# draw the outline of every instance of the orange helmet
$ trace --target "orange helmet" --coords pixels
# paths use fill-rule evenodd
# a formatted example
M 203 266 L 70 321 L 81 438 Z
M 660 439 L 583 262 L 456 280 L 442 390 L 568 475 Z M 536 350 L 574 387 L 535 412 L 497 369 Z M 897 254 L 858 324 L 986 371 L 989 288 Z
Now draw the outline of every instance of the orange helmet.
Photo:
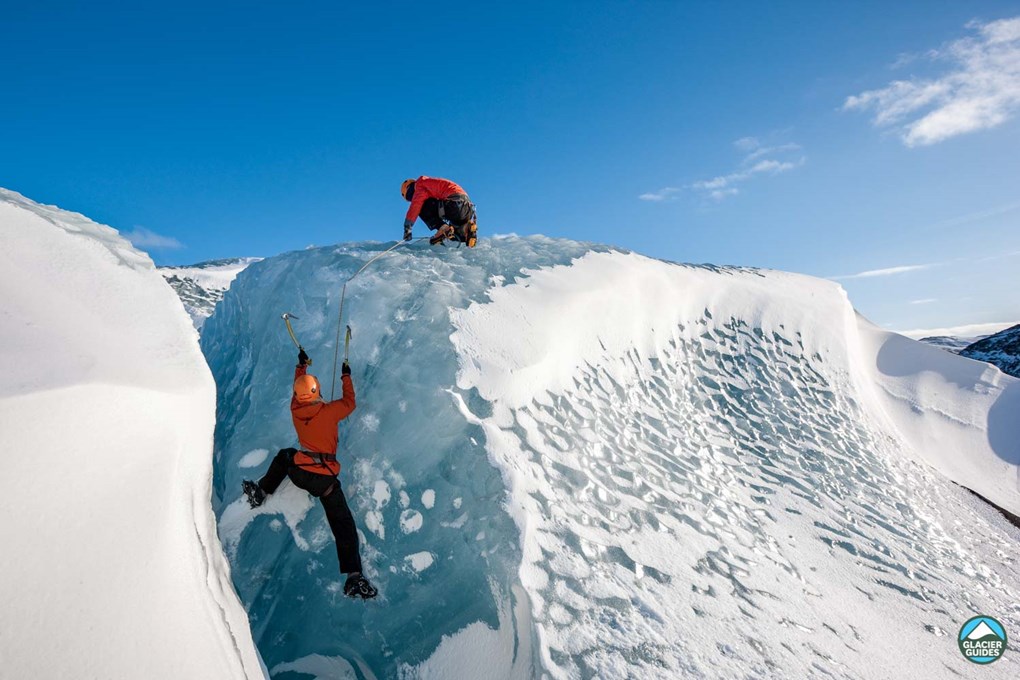
M 310 404 L 321 400 L 319 382 L 315 376 L 306 374 L 296 378 L 294 382 L 294 395 L 297 401 L 302 404 Z
M 408 189 L 414 185 L 415 181 L 412 177 L 404 181 L 401 186 L 401 193 L 402 197 L 406 200 L 410 200 L 408 196 Z

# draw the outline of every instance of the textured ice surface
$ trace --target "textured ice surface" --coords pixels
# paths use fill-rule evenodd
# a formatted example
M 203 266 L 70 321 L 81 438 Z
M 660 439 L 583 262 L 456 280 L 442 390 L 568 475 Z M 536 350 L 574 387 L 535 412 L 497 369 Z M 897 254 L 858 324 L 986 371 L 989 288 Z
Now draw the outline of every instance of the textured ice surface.
M 477 418 L 511 491 L 511 507 L 523 534 L 522 582 L 531 597 L 534 625 L 545 668 L 554 677 L 803 676 L 941 677 L 966 667 L 956 648 L 931 631 L 956 628 L 974 613 L 991 611 L 1018 625 L 1017 531 L 918 461 L 929 460 L 1013 509 L 1018 504 L 1016 422 L 994 417 L 997 403 L 1013 411 L 1020 385 L 988 369 L 858 322 L 835 285 L 774 272 L 705 271 L 617 255 L 590 255 L 571 267 L 538 272 L 524 284 L 493 291 L 493 302 L 453 313 L 464 367 L 458 385 L 489 400 L 492 416 Z M 995 670 L 1007 678 L 1017 672 L 1016 659 Z M 634 305 L 634 299 L 656 299 L 656 305 Z
M 223 535 L 260 650 L 273 673 L 349 671 L 359 677 L 941 677 L 970 671 L 952 639 L 962 622 L 977 612 L 994 615 L 1010 629 L 1020 628 L 1019 532 L 927 464 L 1016 509 L 1017 428 L 1001 414 L 1017 400 L 1019 383 L 979 365 L 880 331 L 857 319 L 838 286 L 805 277 L 753 270 L 680 266 L 563 241 L 514 238 L 484 241 L 475 251 L 410 246 L 382 259 L 349 286 L 347 300 L 359 410 L 341 428 L 341 479 L 362 532 L 366 570 L 380 587 L 381 599 L 366 604 L 343 598 L 333 545 L 320 509 L 288 485 L 256 513 L 239 501 L 239 479 L 263 470 L 238 468 L 238 461 L 257 447 L 274 450 L 295 443 L 287 407 L 294 352 L 278 314 L 288 310 L 302 318 L 295 328 L 325 386 L 330 383 L 340 283 L 384 245 L 366 244 L 295 252 L 250 266 L 237 280 L 204 330 L 203 347 L 219 384 L 216 484 Z M 1020 665 L 1008 656 L 986 672 L 1014 677 Z M 274 531 L 281 514 L 291 531 Z

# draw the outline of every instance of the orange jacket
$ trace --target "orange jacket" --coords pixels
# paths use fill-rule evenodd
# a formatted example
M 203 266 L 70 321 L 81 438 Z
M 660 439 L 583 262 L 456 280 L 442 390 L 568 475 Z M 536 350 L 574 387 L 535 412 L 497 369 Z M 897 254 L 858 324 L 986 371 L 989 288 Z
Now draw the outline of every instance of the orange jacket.
M 291 404 L 292 420 L 302 449 L 294 457 L 295 464 L 310 472 L 327 475 L 339 475 L 340 465 L 334 460 L 324 462 L 304 452 L 332 454 L 335 456 L 338 444 L 338 424 L 356 409 L 355 393 L 350 375 L 343 375 L 342 380 L 342 398 L 336 401 L 301 404 L 292 396 Z M 298 365 L 295 369 L 295 378 L 306 374 L 307 368 Z
M 456 194 L 461 194 L 467 196 L 467 192 L 457 184 L 449 180 L 441 178 L 433 178 L 426 176 L 421 176 L 415 182 L 411 204 L 405 218 L 405 222 L 414 223 L 418 218 L 423 204 L 428 198 L 445 199 Z

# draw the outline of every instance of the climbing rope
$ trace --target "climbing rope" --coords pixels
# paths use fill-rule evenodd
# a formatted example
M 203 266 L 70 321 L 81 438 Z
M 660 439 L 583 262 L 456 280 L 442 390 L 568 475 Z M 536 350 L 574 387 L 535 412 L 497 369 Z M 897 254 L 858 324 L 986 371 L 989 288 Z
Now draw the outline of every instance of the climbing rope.
M 341 329 L 343 328 L 343 311 L 347 285 L 370 265 L 379 259 L 403 245 L 420 241 L 430 238 L 426 236 L 408 241 L 399 241 L 394 245 L 371 258 L 349 278 L 343 284 L 339 305 L 337 330 L 334 348 L 334 360 L 330 399 L 332 402 L 335 392 L 335 380 L 337 368 Z M 351 334 L 350 327 L 348 326 L 345 341 L 345 351 L 344 362 L 348 360 L 349 345 Z

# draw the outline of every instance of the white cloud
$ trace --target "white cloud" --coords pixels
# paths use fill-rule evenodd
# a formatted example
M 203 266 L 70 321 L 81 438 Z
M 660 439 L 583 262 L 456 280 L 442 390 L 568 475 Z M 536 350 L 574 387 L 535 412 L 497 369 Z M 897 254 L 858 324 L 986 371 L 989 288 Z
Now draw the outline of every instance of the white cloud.
M 829 277 L 832 280 L 845 280 L 882 277 L 896 275 L 910 272 L 923 270 L 938 266 L 937 262 L 928 264 L 914 265 L 904 265 L 872 270 L 863 271 L 855 274 Z
M 897 331 L 901 334 L 914 339 L 937 336 L 951 336 L 965 338 L 972 338 L 993 334 L 1017 324 L 1018 320 L 1010 322 L 999 322 L 963 325 L 943 328 L 913 329 L 914 330 Z
M 733 142 L 734 146 L 739 150 L 746 153 L 754 151 L 760 147 L 760 143 L 757 138 L 748 136 L 738 139 Z
M 910 304 L 915 305 L 928 304 L 933 303 L 939 300 L 932 298 L 926 298 L 924 299 L 919 299 L 910 301 Z
M 910 147 L 934 144 L 958 135 L 995 127 L 1010 119 L 1020 110 L 1020 16 L 986 23 L 971 22 L 967 27 L 976 30 L 976 35 L 957 40 L 927 54 L 927 60 L 948 63 L 948 70 L 935 79 L 898 80 L 881 89 L 868 91 L 846 98 L 843 110 L 874 110 L 874 124 L 880 127 L 898 125 L 904 143 Z
M 720 201 L 729 196 L 733 196 L 739 194 L 739 189 L 730 187 L 711 191 L 709 195 L 713 200 Z
M 163 236 L 156 233 L 143 227 L 136 227 L 134 231 L 122 234 L 131 244 L 138 248 L 159 249 L 179 249 L 184 247 L 184 244 L 172 237 Z
M 794 143 L 789 143 L 770 147 L 761 147 L 751 150 L 745 158 L 743 163 L 747 163 L 763 156 L 801 150 L 801 145 Z
M 1015 257 L 1020 255 L 1020 250 L 1015 250 L 1011 251 L 1007 251 L 1002 253 L 998 253 L 994 255 L 986 256 L 978 259 L 977 262 L 985 262 Z
M 732 145 L 742 153 L 743 157 L 737 169 L 730 173 L 705 180 L 699 180 L 683 187 L 665 187 L 657 191 L 641 194 L 638 198 L 643 201 L 658 202 L 675 200 L 684 189 L 693 190 L 715 201 L 721 201 L 741 192 L 735 185 L 759 175 L 777 175 L 799 167 L 806 162 L 806 157 L 790 158 L 791 152 L 800 151 L 802 146 L 794 143 L 786 143 L 773 146 L 763 146 L 758 138 L 748 136 L 735 140 Z
M 735 195 L 740 192 L 733 185 L 748 180 L 757 175 L 777 175 L 799 167 L 806 162 L 805 157 L 795 161 L 780 161 L 773 159 L 760 160 L 753 164 L 748 164 L 759 157 L 755 151 L 744 159 L 743 168 L 732 173 L 707 180 L 697 181 L 690 185 L 691 189 L 706 192 L 709 197 L 715 200 L 721 200 L 729 196 Z
M 680 192 L 680 188 L 672 187 L 665 187 L 657 191 L 642 194 L 638 197 L 640 200 L 647 201 L 658 202 L 668 200 L 675 198 L 676 194 Z

